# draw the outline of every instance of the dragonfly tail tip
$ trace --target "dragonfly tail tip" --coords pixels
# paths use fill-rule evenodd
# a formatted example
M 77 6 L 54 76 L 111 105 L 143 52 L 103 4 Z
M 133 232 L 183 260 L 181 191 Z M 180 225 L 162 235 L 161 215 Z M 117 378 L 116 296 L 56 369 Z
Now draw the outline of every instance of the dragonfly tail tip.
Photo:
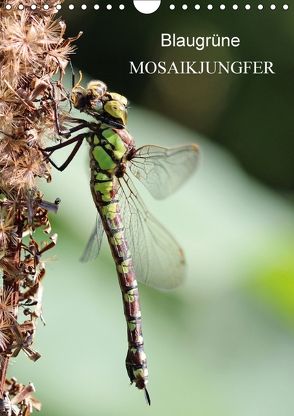
M 144 391 L 146 401 L 149 406 L 151 405 L 151 401 L 150 396 L 147 389 L 146 388 L 145 386 Z

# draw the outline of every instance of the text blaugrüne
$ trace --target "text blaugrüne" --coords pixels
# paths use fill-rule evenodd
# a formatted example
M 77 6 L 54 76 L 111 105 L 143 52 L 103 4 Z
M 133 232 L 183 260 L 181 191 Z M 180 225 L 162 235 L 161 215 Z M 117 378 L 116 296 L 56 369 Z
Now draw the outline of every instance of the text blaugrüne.
M 236 61 L 205 61 L 199 60 L 192 61 L 188 60 L 174 61 L 162 61 L 149 60 L 147 61 L 129 61 L 129 74 L 135 75 L 154 74 L 189 75 L 193 75 L 210 74 L 208 75 L 227 74 L 263 75 L 275 74 L 273 62 L 269 61 L 256 60 Z M 160 46 L 163 48 L 193 48 L 197 51 L 202 51 L 208 48 L 236 48 L 240 46 L 240 40 L 237 36 L 231 37 L 214 34 L 211 36 L 179 36 L 174 33 L 162 33 L 160 39 Z

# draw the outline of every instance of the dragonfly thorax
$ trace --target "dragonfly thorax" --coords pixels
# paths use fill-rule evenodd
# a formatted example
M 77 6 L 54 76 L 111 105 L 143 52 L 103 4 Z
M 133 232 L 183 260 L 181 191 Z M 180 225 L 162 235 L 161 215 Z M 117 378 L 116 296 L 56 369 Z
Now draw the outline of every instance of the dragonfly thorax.
M 122 176 L 123 172 L 125 172 L 124 162 L 125 156 L 128 150 L 126 145 L 120 136 L 117 130 L 107 127 L 88 137 L 88 141 L 90 145 L 90 155 L 91 159 L 95 162 L 96 166 L 95 171 L 106 171 L 112 175 L 117 176 L 117 172 L 119 172 L 119 176 Z

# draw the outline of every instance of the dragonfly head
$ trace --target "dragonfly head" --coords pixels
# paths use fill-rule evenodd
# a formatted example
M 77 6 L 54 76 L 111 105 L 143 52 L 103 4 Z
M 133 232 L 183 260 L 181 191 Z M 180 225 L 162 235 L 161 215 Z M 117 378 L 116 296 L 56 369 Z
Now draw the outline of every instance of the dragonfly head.
M 108 92 L 107 95 L 109 98 L 109 100 L 112 100 L 120 102 L 123 105 L 127 108 L 128 106 L 128 102 L 127 98 L 122 95 L 119 94 L 115 92 Z
M 107 86 L 104 82 L 97 80 L 93 80 L 89 82 L 86 88 L 81 86 L 82 74 L 80 71 L 80 80 L 73 86 L 71 93 L 71 100 L 74 107 L 82 112 L 84 112 L 91 115 L 101 122 L 106 123 L 118 128 L 124 128 L 127 123 L 127 109 L 128 103 L 127 98 L 117 93 L 107 91 Z
M 127 99 L 123 96 L 120 95 L 116 93 L 109 93 L 109 95 L 110 99 L 104 103 L 103 109 L 106 116 L 118 123 L 122 124 L 123 127 L 125 127 L 127 123 Z

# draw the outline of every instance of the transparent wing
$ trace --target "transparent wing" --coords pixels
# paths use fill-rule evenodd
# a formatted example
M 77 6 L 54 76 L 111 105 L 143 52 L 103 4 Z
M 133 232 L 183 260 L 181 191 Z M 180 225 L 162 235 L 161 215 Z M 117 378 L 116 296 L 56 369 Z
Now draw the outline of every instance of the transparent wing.
M 97 215 L 96 222 L 95 227 L 94 227 L 89 239 L 84 251 L 80 259 L 81 262 L 87 262 L 91 260 L 94 260 L 98 255 L 100 251 L 103 235 L 104 230 L 102 222 L 98 214 Z
M 170 149 L 152 145 L 146 145 L 136 150 L 130 161 L 130 169 L 136 178 L 142 182 L 142 183 L 156 199 L 162 199 L 168 196 L 178 189 L 190 176 L 196 168 L 199 154 L 198 145 L 191 144 Z
M 118 197 L 120 202 L 121 214 L 125 229 L 127 241 L 130 249 L 134 264 L 137 279 L 145 284 L 156 288 L 169 289 L 179 286 L 183 282 L 185 275 L 185 261 L 183 251 L 176 241 L 172 236 L 147 210 L 142 200 L 139 196 L 127 172 L 123 178 L 118 179 L 119 183 Z

